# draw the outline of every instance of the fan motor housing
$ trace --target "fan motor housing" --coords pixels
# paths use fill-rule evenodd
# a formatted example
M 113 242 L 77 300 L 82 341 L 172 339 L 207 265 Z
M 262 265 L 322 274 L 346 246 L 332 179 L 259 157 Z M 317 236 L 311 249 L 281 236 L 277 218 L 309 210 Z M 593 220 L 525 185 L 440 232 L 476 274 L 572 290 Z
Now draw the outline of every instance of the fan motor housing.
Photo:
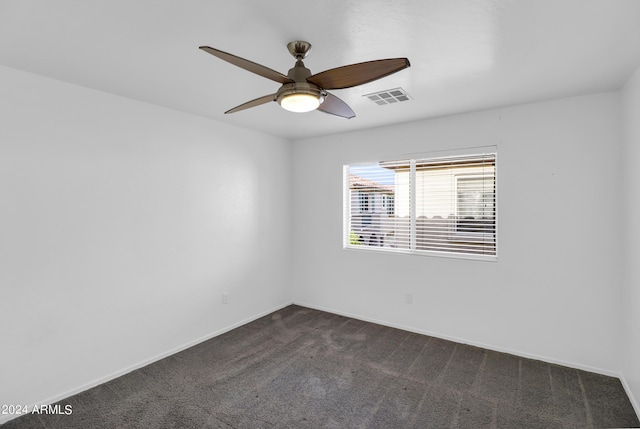
M 287 76 L 295 82 L 306 83 L 307 78 L 311 76 L 311 72 L 310 69 L 306 68 L 304 64 L 301 60 L 298 60 L 293 68 L 289 69 Z

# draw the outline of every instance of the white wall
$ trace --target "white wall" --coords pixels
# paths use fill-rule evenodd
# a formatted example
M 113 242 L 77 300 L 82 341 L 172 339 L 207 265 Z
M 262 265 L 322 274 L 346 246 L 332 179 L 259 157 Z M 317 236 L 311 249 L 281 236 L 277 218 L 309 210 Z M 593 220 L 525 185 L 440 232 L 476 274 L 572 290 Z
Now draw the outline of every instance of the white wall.
M 624 224 L 625 231 L 624 240 L 625 263 L 624 294 L 624 356 L 623 374 L 637 412 L 640 414 L 640 266 L 640 208 L 640 151 L 640 71 L 639 68 L 627 83 L 622 93 L 623 106 L 624 160 L 622 171 L 624 172 L 624 212 L 626 216 Z
M 294 302 L 422 332 L 615 375 L 620 369 L 621 321 L 621 277 L 620 102 L 618 93 L 606 93 L 473 113 L 294 142 L 293 148 L 294 176 L 293 202 L 294 224 L 293 268 Z M 433 257 L 376 253 L 342 249 L 342 164 L 350 162 L 373 161 L 404 154 L 490 145 L 498 145 L 498 200 L 499 259 L 497 263 Z M 404 304 L 405 293 L 413 293 L 413 304 Z
M 289 270 L 290 256 L 290 142 L 201 118 L 13 70 L 0 68 L 0 404 L 34 404 L 58 398 L 291 302 Z M 229 293 L 229 303 L 223 306 L 220 296 Z

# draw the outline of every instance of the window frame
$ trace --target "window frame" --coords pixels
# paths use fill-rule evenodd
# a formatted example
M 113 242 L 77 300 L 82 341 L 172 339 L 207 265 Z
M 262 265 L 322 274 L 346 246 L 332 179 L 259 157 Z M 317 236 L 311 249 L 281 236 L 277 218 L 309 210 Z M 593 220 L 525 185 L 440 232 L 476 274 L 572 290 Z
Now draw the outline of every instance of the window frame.
M 461 151 L 435 152 L 415 154 L 404 156 L 387 157 L 383 161 L 343 163 L 343 191 L 344 195 L 343 218 L 343 250 L 352 250 L 451 258 L 494 262 L 498 262 L 498 218 L 498 198 L 499 193 L 498 184 L 498 153 L 496 146 L 473 148 Z M 411 200 L 408 218 L 409 224 L 410 244 L 408 248 L 351 244 L 349 240 L 351 235 L 350 224 L 351 207 L 350 194 L 350 166 L 360 166 L 378 163 L 406 163 L 410 166 L 409 183 L 409 191 Z M 479 173 L 464 173 L 457 175 L 452 175 L 454 181 L 453 188 L 450 194 L 454 200 L 455 212 L 454 229 L 450 231 L 449 237 L 453 238 L 466 237 L 468 244 L 488 239 L 494 241 L 493 246 L 488 248 L 493 254 L 462 252 L 444 249 L 438 250 L 419 248 L 416 240 L 417 220 L 415 203 L 416 199 L 416 160 L 423 164 L 425 160 L 432 161 L 435 165 L 439 160 L 458 157 L 477 157 L 480 166 L 484 157 L 493 164 L 493 173 L 486 175 Z M 457 231 L 458 199 L 458 178 L 475 177 L 493 177 L 493 198 L 494 202 L 493 217 L 493 227 L 491 232 Z M 396 195 L 392 195 L 394 206 L 397 204 Z M 388 210 L 385 202 L 384 211 Z

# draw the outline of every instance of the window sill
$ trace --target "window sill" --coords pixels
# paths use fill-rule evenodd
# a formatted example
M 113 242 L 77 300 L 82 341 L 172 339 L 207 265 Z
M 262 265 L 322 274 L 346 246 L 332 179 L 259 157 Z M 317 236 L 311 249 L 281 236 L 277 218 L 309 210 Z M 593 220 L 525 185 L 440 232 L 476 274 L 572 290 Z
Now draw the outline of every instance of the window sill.
M 498 255 L 472 254 L 433 251 L 423 250 L 416 250 L 386 247 L 381 247 L 361 245 L 349 245 L 343 246 L 343 250 L 350 251 L 355 251 L 379 253 L 392 254 L 410 255 L 443 258 L 469 260 L 492 262 L 498 262 Z

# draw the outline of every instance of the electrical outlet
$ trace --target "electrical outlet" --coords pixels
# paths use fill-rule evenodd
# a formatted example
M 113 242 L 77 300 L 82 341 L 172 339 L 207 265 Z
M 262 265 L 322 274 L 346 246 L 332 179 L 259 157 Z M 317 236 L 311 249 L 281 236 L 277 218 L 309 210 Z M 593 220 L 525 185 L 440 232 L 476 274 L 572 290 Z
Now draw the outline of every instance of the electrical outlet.
M 222 296 L 222 302 L 223 304 L 227 304 L 228 302 L 228 293 L 223 293 Z
M 405 303 L 410 304 L 414 303 L 413 302 L 413 295 L 412 293 L 409 293 L 405 294 Z

